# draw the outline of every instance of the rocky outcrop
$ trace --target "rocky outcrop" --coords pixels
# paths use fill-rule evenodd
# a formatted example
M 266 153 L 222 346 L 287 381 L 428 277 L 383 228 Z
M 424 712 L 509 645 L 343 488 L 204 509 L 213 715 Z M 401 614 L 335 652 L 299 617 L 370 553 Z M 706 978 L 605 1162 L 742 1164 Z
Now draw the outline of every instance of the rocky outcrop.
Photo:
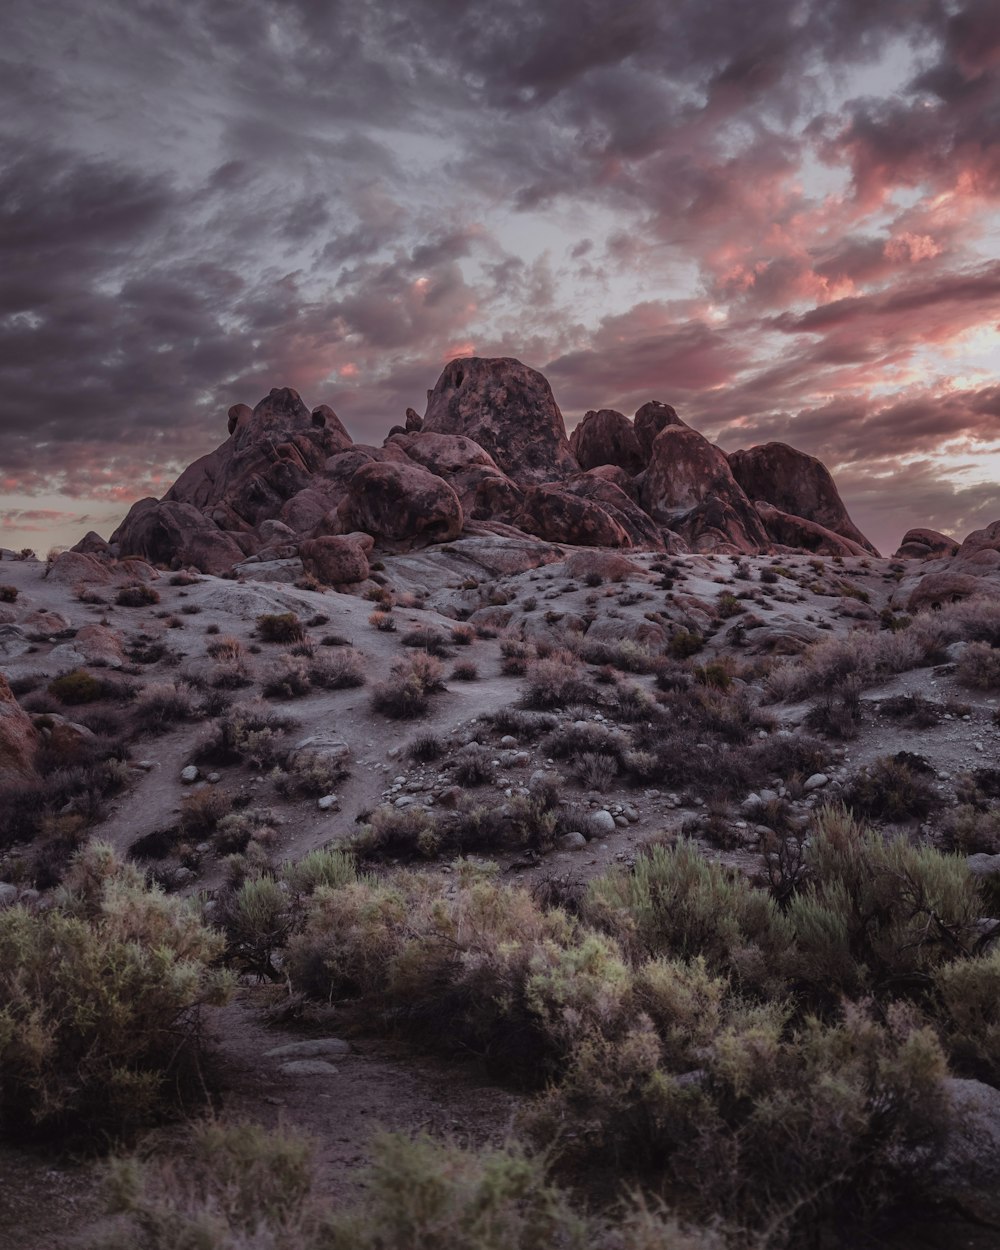
M 651 457 L 653 444 L 659 433 L 669 425 L 684 425 L 673 407 L 658 400 L 652 400 L 641 406 L 637 411 L 634 418 L 634 432 L 641 451 L 643 463 L 648 463 Z
M 608 510 L 592 500 L 575 495 L 558 484 L 548 484 L 529 488 L 525 493 L 523 506 L 515 524 L 522 529 L 550 542 L 595 547 L 633 547 L 632 538 L 625 526 L 611 516 Z
M 586 470 L 605 465 L 616 465 L 632 477 L 642 470 L 646 461 L 631 421 L 619 412 L 607 408 L 596 411 L 588 411 L 571 435 L 570 447 L 581 468 Z
M 464 517 L 461 503 L 455 491 L 441 478 L 416 465 L 405 465 L 389 461 L 367 463 L 353 475 L 347 496 L 336 512 L 343 532 L 362 531 L 384 542 L 411 547 L 436 542 L 446 542 L 458 536 L 463 528 Z
M 988 551 L 1000 551 L 1000 521 L 996 521 L 984 528 L 970 533 L 960 545 L 956 555 L 959 560 L 967 560 L 981 552 Z
M 607 512 L 610 518 L 624 529 L 629 536 L 631 546 L 652 550 L 664 550 L 664 541 L 660 529 L 646 513 L 615 482 L 589 472 L 571 478 L 560 484 L 562 490 L 592 502 Z
M 838 556 L 866 556 L 868 552 L 866 548 L 814 522 L 783 512 L 764 501 L 755 501 L 755 508 L 764 525 L 768 535 L 775 543 L 796 550 L 809 551 L 819 555 Z
M 454 539 L 465 529 L 512 541 L 526 533 L 554 542 L 669 551 L 756 553 L 780 546 L 839 556 L 873 550 L 851 523 L 830 476 L 819 462 L 779 443 L 726 456 L 678 417 L 671 405 L 652 400 L 638 409 L 634 422 L 611 408 L 588 411 L 569 441 L 553 394 L 543 375 L 512 358 L 465 357 L 450 362 L 429 394 L 425 417 L 407 408 L 405 426 L 393 425 L 382 447 L 354 443 L 337 414 L 326 404 L 309 409 L 292 388 L 275 388 L 252 409 L 240 403 L 228 410 L 226 442 L 183 472 L 162 500 L 139 500 L 106 545 L 93 533 L 49 575 L 80 581 L 107 580 L 115 558 L 139 557 L 153 564 L 192 567 L 209 574 L 242 573 L 295 581 L 303 570 L 331 585 L 353 585 L 366 579 L 367 552 L 344 544 L 317 542 L 361 531 L 394 552 Z M 1000 540 L 984 530 L 964 559 L 981 567 L 1000 562 Z
M 523 492 L 497 465 L 491 456 L 476 442 L 464 436 L 419 432 L 393 435 L 387 444 L 399 449 L 412 461 L 447 481 L 458 495 L 466 517 L 482 520 L 512 521 L 522 506 Z
M 906 607 L 908 612 L 913 613 L 927 608 L 936 609 L 982 593 L 985 586 L 979 577 L 955 571 L 943 571 L 929 574 L 921 579 L 910 595 Z
M 375 543 L 369 534 L 352 533 L 341 536 L 323 536 L 303 541 L 299 546 L 299 555 L 305 571 L 324 583 L 333 586 L 362 582 L 368 578 L 370 573 L 368 555 Z
M 694 430 L 682 424 L 666 425 L 654 440 L 651 460 L 642 482 L 640 498 L 644 509 L 654 520 L 681 534 L 693 551 L 710 551 L 748 553 L 767 550 L 769 539 L 756 512 L 734 478 L 725 455 Z
M 765 501 L 780 511 L 815 523 L 858 544 L 868 553 L 878 555 L 877 551 L 853 523 L 839 494 L 829 471 L 818 459 L 780 442 L 774 442 L 733 453 L 728 457 L 733 476 L 749 499 Z
M 38 734 L 28 714 L 20 707 L 11 690 L 7 678 L 0 674 L 0 783 L 31 779 L 35 776 L 34 759 L 39 743 Z
M 516 359 L 467 357 L 450 361 L 429 396 L 421 431 L 428 433 L 462 435 L 479 444 L 514 482 L 523 487 L 551 481 L 580 471 L 567 440 L 563 419 L 546 378 Z
M 894 554 L 894 558 L 903 558 L 926 559 L 953 556 L 959 549 L 959 543 L 938 531 L 926 528 L 912 528 L 905 533 L 898 548 Z
M 136 503 L 111 538 L 111 543 L 121 556 L 139 556 L 153 564 L 163 564 L 175 568 L 189 566 L 210 574 L 223 574 L 248 554 L 233 535 L 220 530 L 195 506 L 168 499 L 162 502 L 149 498 Z

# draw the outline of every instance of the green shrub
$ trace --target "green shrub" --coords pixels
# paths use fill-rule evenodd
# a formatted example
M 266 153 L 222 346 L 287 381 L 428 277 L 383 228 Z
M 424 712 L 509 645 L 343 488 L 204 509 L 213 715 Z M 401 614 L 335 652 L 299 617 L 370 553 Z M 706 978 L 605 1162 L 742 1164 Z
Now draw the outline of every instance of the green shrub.
M 221 919 L 226 935 L 226 957 L 245 972 L 249 972 L 261 978 L 279 982 L 284 979 L 273 963 L 274 954 L 285 947 L 294 922 L 290 900 L 286 892 L 273 877 L 264 875 L 247 879 L 222 901 Z
M 532 661 L 527 666 L 527 680 L 521 703 L 522 707 L 539 710 L 548 710 L 565 706 L 572 703 L 585 702 L 592 697 L 593 691 L 583 676 L 578 659 L 568 651 Z
M 145 886 L 140 871 L 119 861 L 110 847 L 93 842 L 74 859 L 62 892 L 49 910 L 33 912 L 17 905 L 0 914 L 0 1128 L 9 1133 L 51 1130 L 122 1133 L 151 1118 L 180 1093 L 190 1094 L 197 1083 L 188 1081 L 202 1045 L 197 1012 L 202 1004 L 222 1001 L 227 991 L 226 977 L 210 968 L 221 952 L 221 941 L 202 925 L 193 905 Z
M 153 605 L 161 601 L 159 593 L 151 586 L 140 583 L 133 583 L 119 589 L 115 596 L 115 603 L 120 606 L 133 607 L 143 607 Z
M 82 669 L 78 669 L 61 676 L 50 682 L 47 688 L 50 694 L 68 706 L 75 706 L 94 702 L 104 697 L 105 689 L 103 681 Z
M 995 950 L 976 958 L 955 960 L 941 965 L 934 970 L 935 1010 L 948 1048 L 958 1066 L 967 1074 L 995 1085 L 1000 1081 L 1000 950 Z
M 286 644 L 302 641 L 305 637 L 305 630 L 297 614 L 293 612 L 276 614 L 262 614 L 257 617 L 256 625 L 258 637 L 265 642 Z
M 681 660 L 691 657 L 703 649 L 705 642 L 703 635 L 697 631 L 690 631 L 686 629 L 678 629 L 671 637 L 668 644 L 668 653 L 675 659 Z
M 582 904 L 584 917 L 617 937 L 628 951 L 647 956 L 703 957 L 709 970 L 731 973 L 746 986 L 772 985 L 781 972 L 776 961 L 789 942 L 790 930 L 769 895 L 751 885 L 743 874 L 704 859 L 693 843 L 683 841 L 672 847 L 654 846 L 638 859 L 633 870 L 613 872 L 592 882 Z
M 348 851 L 333 847 L 313 850 L 302 859 L 283 868 L 282 876 L 294 893 L 301 894 L 311 894 L 320 887 L 335 889 L 355 882 L 359 879 L 354 856 Z

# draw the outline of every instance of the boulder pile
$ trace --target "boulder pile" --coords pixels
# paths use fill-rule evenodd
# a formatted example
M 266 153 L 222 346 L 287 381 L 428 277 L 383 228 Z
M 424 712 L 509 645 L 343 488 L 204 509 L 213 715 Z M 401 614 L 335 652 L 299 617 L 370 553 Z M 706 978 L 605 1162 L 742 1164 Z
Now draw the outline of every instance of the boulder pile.
M 92 534 L 77 547 L 83 559 L 138 557 L 153 564 L 225 575 L 235 569 L 287 581 L 306 574 L 330 585 L 356 585 L 368 577 L 371 550 L 398 552 L 484 532 L 576 546 L 746 554 L 803 550 L 836 556 L 875 551 L 851 520 L 827 469 L 816 459 L 777 442 L 727 455 L 683 421 L 671 406 L 655 399 L 644 404 L 632 419 L 609 408 L 588 412 L 568 439 L 562 414 L 544 376 L 514 359 L 469 357 L 451 360 L 430 392 L 422 418 L 411 408 L 379 447 L 355 443 L 336 414 L 324 404 L 310 410 L 292 388 L 276 388 L 253 409 L 238 403 L 228 411 L 226 441 L 186 469 L 162 499 L 140 499 L 105 545 Z M 930 530 L 909 535 L 908 554 L 941 549 Z

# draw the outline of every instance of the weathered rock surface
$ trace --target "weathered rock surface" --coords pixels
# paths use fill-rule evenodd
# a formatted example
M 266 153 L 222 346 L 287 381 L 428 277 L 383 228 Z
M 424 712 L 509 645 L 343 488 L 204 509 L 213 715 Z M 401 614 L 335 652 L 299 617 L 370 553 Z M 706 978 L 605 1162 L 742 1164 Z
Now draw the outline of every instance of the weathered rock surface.
M 641 500 L 645 511 L 655 520 L 680 533 L 695 551 L 728 551 L 746 553 L 768 550 L 769 539 L 756 512 L 734 478 L 725 455 L 694 430 L 682 424 L 666 426 L 657 436 L 653 444 L 651 461 L 642 481 Z
M 581 468 L 586 470 L 605 465 L 616 465 L 632 476 L 641 471 L 646 460 L 631 421 L 621 413 L 610 409 L 603 409 L 596 411 L 588 411 L 571 435 L 570 446 Z
M 510 477 L 501 470 L 490 455 L 473 440 L 462 436 L 421 432 L 410 434 L 393 435 L 388 443 L 404 452 L 408 458 L 435 475 L 445 479 L 459 497 L 465 517 L 512 521 L 520 509 L 524 493 Z
M 867 548 L 813 521 L 784 512 L 764 501 L 756 500 L 755 508 L 770 538 L 776 543 L 793 549 L 809 551 L 820 555 L 863 556 L 868 554 Z
M 911 613 L 928 608 L 935 609 L 950 603 L 954 603 L 982 592 L 983 584 L 979 578 L 965 573 L 948 570 L 929 574 L 922 578 L 910 595 L 906 605 L 907 611 Z
M 247 554 L 232 535 L 221 531 L 194 505 L 169 499 L 163 501 L 147 498 L 136 503 L 110 539 L 121 556 L 136 555 L 155 564 L 164 564 L 174 567 L 189 566 L 205 573 L 215 574 L 224 573 Z
M 381 540 L 396 544 L 423 545 L 432 542 L 447 542 L 461 534 L 464 520 L 462 505 L 456 493 L 443 479 L 418 466 L 386 462 L 366 464 L 353 475 L 347 496 L 338 509 L 338 518 L 344 532 L 363 531 Z
M 905 533 L 895 554 L 895 558 L 912 558 L 923 559 L 954 556 L 959 549 L 959 543 L 938 531 L 926 528 L 912 528 Z
M 0 782 L 5 783 L 21 780 L 30 780 L 35 776 L 34 759 L 39 743 L 39 736 L 29 716 L 20 706 L 13 694 L 6 678 L 0 674 Z
M 429 395 L 422 432 L 462 435 L 479 444 L 508 476 L 521 486 L 539 484 L 580 471 L 568 443 L 563 419 L 546 378 L 516 359 L 467 357 L 450 361 Z
M 523 507 L 516 520 L 518 527 L 548 541 L 582 546 L 603 547 L 633 547 L 632 538 L 625 525 L 612 517 L 608 510 L 592 500 L 580 497 L 557 485 L 550 484 L 531 487 L 525 492 Z
M 560 484 L 564 491 L 595 503 L 605 511 L 614 522 L 622 527 L 630 537 L 630 546 L 652 550 L 664 550 L 664 541 L 660 529 L 646 513 L 615 483 L 592 473 L 584 473 L 571 478 Z
M 651 457 L 653 444 L 659 433 L 669 425 L 683 425 L 674 407 L 654 399 L 641 406 L 634 415 L 634 432 L 642 454 L 643 462 L 647 464 Z
M 816 458 L 778 441 L 734 452 L 727 458 L 735 479 L 749 499 L 765 501 L 781 511 L 813 522 L 859 545 L 872 555 L 879 553 L 852 522 L 828 469 Z
M 299 547 L 299 554 L 305 570 L 323 583 L 333 586 L 360 582 L 367 579 L 370 573 L 368 555 L 375 543 L 369 534 L 353 533 L 343 536 L 324 536 L 303 541 Z

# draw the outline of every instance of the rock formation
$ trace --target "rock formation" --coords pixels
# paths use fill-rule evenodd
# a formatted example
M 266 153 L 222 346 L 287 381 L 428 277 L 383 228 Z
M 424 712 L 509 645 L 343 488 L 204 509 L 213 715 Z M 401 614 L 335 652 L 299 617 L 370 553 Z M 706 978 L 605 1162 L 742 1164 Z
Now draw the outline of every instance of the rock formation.
M 408 408 L 404 425 L 392 426 L 382 447 L 354 443 L 336 413 L 324 403 L 310 410 L 292 388 L 275 388 L 254 409 L 238 403 L 227 412 L 227 441 L 186 469 L 161 500 L 145 499 L 135 504 L 107 544 L 91 533 L 51 576 L 76 578 L 78 561 L 93 567 L 96 580 L 112 558 L 138 557 L 155 565 L 190 566 L 203 572 L 291 582 L 309 574 L 331 585 L 359 585 L 369 577 L 368 554 L 374 545 L 393 552 L 454 540 L 465 531 L 509 542 L 527 535 L 549 543 L 663 551 L 750 553 L 794 549 L 841 555 L 875 551 L 854 526 L 825 467 L 814 458 L 777 443 L 727 455 L 682 421 L 671 406 L 655 399 L 639 407 L 633 421 L 611 408 L 588 411 L 568 441 L 562 416 L 546 378 L 515 359 L 467 357 L 450 361 L 429 393 L 425 417 Z M 985 531 L 964 554 L 968 562 L 1000 562 L 1000 539 Z M 911 553 L 941 553 L 940 536 L 921 544 L 916 531 L 909 536 Z
M 959 549 L 958 542 L 937 531 L 926 528 L 913 528 L 905 533 L 895 554 L 895 558 L 910 558 L 925 559 L 955 555 Z
M 422 432 L 463 435 L 473 440 L 488 452 L 497 465 L 520 486 L 538 485 L 579 471 L 568 442 L 563 419 L 548 383 L 542 374 L 511 358 L 490 359 L 471 357 L 451 360 L 429 395 Z
M 588 411 L 571 436 L 570 447 L 580 466 L 585 470 L 607 465 L 619 466 L 631 477 L 640 472 L 648 461 L 648 453 L 645 457 L 632 424 L 622 413 L 607 408 L 596 411 Z
M 728 459 L 734 477 L 750 500 L 767 502 L 782 512 L 813 522 L 859 545 L 874 556 L 879 554 L 851 520 L 828 469 L 816 458 L 779 442 L 771 443 L 732 453 Z

